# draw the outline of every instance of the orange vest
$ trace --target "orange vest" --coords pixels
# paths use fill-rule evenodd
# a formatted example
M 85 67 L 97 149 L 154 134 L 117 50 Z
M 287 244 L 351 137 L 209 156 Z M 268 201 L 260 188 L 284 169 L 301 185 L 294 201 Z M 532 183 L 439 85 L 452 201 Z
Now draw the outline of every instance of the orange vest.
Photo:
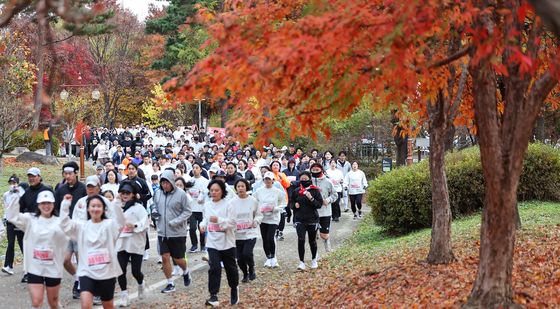
M 50 140 L 49 137 L 49 132 L 48 134 L 49 129 L 47 127 L 43 132 L 43 137 L 45 141 L 49 141 Z

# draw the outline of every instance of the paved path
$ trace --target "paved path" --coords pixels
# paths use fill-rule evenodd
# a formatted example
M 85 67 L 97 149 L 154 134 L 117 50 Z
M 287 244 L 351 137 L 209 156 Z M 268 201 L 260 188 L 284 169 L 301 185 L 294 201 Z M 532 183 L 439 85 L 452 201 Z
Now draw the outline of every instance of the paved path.
M 161 267 L 158 263 L 155 249 L 156 239 L 155 231 L 150 231 L 150 259 L 143 264 L 142 269 L 145 275 L 148 291 L 146 299 L 142 301 L 137 299 L 136 282 L 132 277 L 129 270 L 128 279 L 129 293 L 131 300 L 131 308 L 148 308 L 155 304 L 168 303 L 174 303 L 174 299 L 183 299 L 188 297 L 178 297 L 182 295 L 196 295 L 196 297 L 189 297 L 187 302 L 183 300 L 176 306 L 182 308 L 200 308 L 204 304 L 200 301 L 207 297 L 208 267 L 207 262 L 202 261 L 202 253 L 187 253 L 189 263 L 193 276 L 193 283 L 189 288 L 184 287 L 180 278 L 176 282 L 177 292 L 169 294 L 163 294 L 159 292 L 166 283 Z M 2 299 L 2 308 L 30 308 L 30 302 L 25 284 L 19 282 L 22 276 L 22 265 L 15 265 L 15 276 L 10 276 L 0 273 L 0 299 Z M 297 251 L 297 237 L 292 224 L 287 224 L 284 232 L 285 240 L 277 242 L 277 256 L 280 266 L 279 271 L 295 271 L 299 262 Z M 341 245 L 345 239 L 349 237 L 360 221 L 352 219 L 351 212 L 343 213 L 340 222 L 331 222 L 331 238 L 333 249 Z M 61 302 L 64 308 L 79 308 L 79 300 L 71 300 L 71 288 L 73 283 L 70 277 L 66 272 L 62 282 L 61 295 Z M 260 238 L 255 247 L 255 258 L 258 277 L 265 276 L 268 270 L 263 267 L 265 259 Z M 227 294 L 229 290 L 225 281 L 225 272 L 223 274 L 221 294 Z M 325 254 L 323 242 L 318 240 L 319 258 Z M 310 264 L 310 251 L 306 243 L 306 264 Z M 117 283 L 115 298 L 115 304 L 118 304 L 120 293 Z M 190 239 L 187 239 L 187 248 L 190 248 Z M 258 279 L 251 284 L 260 284 Z M 241 285 L 241 298 L 243 294 L 243 285 Z M 227 300 L 221 295 L 221 300 Z M 45 297 L 45 304 L 43 308 L 47 308 Z

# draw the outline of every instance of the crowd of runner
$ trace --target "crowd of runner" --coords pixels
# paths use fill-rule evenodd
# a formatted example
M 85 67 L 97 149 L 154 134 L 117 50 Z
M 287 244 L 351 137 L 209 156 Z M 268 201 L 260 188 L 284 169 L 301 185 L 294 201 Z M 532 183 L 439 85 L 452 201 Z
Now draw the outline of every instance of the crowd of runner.
M 157 250 L 167 284 L 160 292 L 170 293 L 176 290 L 173 276 L 182 276 L 184 285 L 189 286 L 192 281 L 185 253 L 203 252 L 209 265 L 207 306 L 217 306 L 223 267 L 230 290 L 230 304 L 239 302 L 238 287 L 240 270 L 244 284 L 256 279 L 254 252 L 257 238 L 261 237 L 266 260 L 263 267 L 279 268 L 275 242 L 284 240 L 283 232 L 286 224 L 292 222 L 297 233 L 299 262 L 297 269 L 317 268 L 317 239 L 324 243 L 326 252 L 331 251 L 330 238 L 331 221 L 338 222 L 343 212 L 351 211 L 355 220 L 362 217 L 362 199 L 368 181 L 356 162 L 348 163 L 344 150 L 337 153 L 313 149 L 308 152 L 292 144 L 279 148 L 272 144 L 259 150 L 250 144 L 242 146 L 231 137 L 216 131 L 209 135 L 184 126 L 173 130 L 161 127 L 155 130 L 137 126 L 111 130 L 100 128 L 89 130 L 84 134 L 85 156 L 95 164 L 96 174 L 88 176 L 83 184 L 78 180 L 79 167 L 75 161 L 66 162 L 62 168 L 62 180 L 52 188 L 43 183 L 40 170 L 34 166 L 27 171 L 27 183 L 21 182 L 16 174 L 9 178 L 10 190 L 3 195 L 8 244 L 3 272 L 12 276 L 16 240 L 23 254 L 24 275 L 21 282 L 27 282 L 33 308 L 42 308 L 45 291 L 49 308 L 59 308 L 59 289 L 64 270 L 74 277 L 73 298 L 80 299 L 82 308 L 91 308 L 94 303 L 101 303 L 104 308 L 112 308 L 116 283 L 121 289 L 119 306 L 130 306 L 126 276 L 128 264 L 138 287 L 138 298 L 143 299 L 146 289 L 141 263 L 149 259 L 148 231 L 151 226 L 158 231 Z M 68 156 L 79 155 L 69 139 L 63 148 Z M 306 234 L 311 254 L 310 264 L 305 263 Z M 190 237 L 190 249 L 186 248 Z

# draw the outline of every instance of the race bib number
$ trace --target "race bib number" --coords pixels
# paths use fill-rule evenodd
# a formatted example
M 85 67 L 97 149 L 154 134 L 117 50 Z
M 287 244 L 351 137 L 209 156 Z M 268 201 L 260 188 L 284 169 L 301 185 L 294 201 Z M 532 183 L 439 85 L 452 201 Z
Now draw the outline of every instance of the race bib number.
M 253 226 L 252 222 L 247 220 L 242 220 L 244 221 L 237 221 L 236 228 L 237 226 L 237 230 L 243 230 L 252 229 L 253 227 Z
M 120 236 L 121 237 L 130 237 L 134 231 L 134 229 L 133 227 L 129 227 L 125 225 L 122 230 Z
M 332 181 L 333 185 L 337 185 L 341 182 L 339 180 L 333 179 Z
M 360 188 L 360 184 L 356 183 L 354 183 L 350 185 L 351 188 L 358 189 Z
M 107 249 L 99 249 L 97 250 L 93 250 L 88 252 L 88 265 L 93 269 L 99 269 L 103 267 L 105 265 L 110 263 L 110 257 Z
M 274 205 L 272 204 L 263 204 L 260 208 L 261 212 L 264 213 L 268 213 L 273 211 L 274 207 Z
M 189 193 L 192 198 L 197 199 L 199 195 L 199 190 L 197 189 L 192 189 L 188 191 L 190 192 Z
M 50 265 L 54 264 L 54 253 L 52 249 L 48 248 L 35 248 L 33 251 L 33 259 L 40 264 L 46 265 Z
M 209 223 L 208 227 L 208 231 L 211 232 L 224 232 L 224 230 L 220 228 L 219 224 L 215 223 Z
M 294 176 L 287 176 L 287 179 L 291 182 L 296 181 L 296 177 Z

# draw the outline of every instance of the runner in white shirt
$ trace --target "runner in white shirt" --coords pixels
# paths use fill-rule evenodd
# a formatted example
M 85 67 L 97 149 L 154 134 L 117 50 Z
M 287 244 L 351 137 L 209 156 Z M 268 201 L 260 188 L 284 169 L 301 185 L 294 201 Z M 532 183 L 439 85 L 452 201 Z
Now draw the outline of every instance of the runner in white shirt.
M 207 199 L 208 194 L 208 190 L 207 188 L 209 181 L 201 175 L 202 171 L 202 166 L 198 163 L 193 163 L 193 176 L 190 180 L 194 182 L 194 187 L 188 189 L 187 192 L 195 202 L 193 204 L 191 217 L 189 218 L 190 228 L 189 232 L 192 246 L 189 251 L 189 252 L 193 253 L 198 251 L 197 230 L 199 233 L 200 243 L 200 251 L 204 252 L 206 251 L 205 242 L 205 234 L 199 231 L 199 225 L 203 219 L 203 215 L 204 205 Z
M 343 174 L 341 170 L 337 169 L 337 163 L 335 160 L 331 160 L 329 164 L 329 168 L 326 171 L 327 176 L 333 185 L 336 192 L 337 192 L 338 198 L 336 201 L 332 202 L 331 206 L 332 210 L 332 222 L 338 222 L 341 215 L 340 202 L 343 195 L 342 190 L 343 192 L 343 184 L 344 178 Z
M 66 195 L 61 205 L 61 226 L 64 232 L 78 242 L 79 260 L 77 273 L 80 280 L 80 298 L 82 308 L 92 308 L 94 295 L 99 295 L 104 308 L 114 308 L 113 301 L 116 278 L 121 275 L 122 271 L 118 263 L 117 252 L 115 247 L 120 231 L 124 227 L 125 219 L 122 209 L 119 205 L 119 198 L 109 205 L 105 204 L 107 200 L 100 196 L 88 197 L 87 204 L 88 222 L 82 223 L 72 220 L 68 216 L 72 195 Z M 108 219 L 106 214 L 109 206 L 114 219 Z
M 60 284 L 63 273 L 63 269 L 64 257 L 68 241 L 68 238 L 60 226 L 60 218 L 57 216 L 54 205 L 55 199 L 52 191 L 43 191 L 38 194 L 37 199 L 38 209 L 36 213 L 19 213 L 19 196 L 16 195 L 9 206 L 6 210 L 7 219 L 18 228 L 24 232 L 24 268 L 27 272 L 28 280 L 28 290 L 31 298 L 32 308 L 42 308 L 45 290 L 47 294 L 47 299 L 49 307 L 53 309 L 60 308 L 59 299 Z
M 364 172 L 358 169 L 358 162 L 353 162 L 351 166 L 352 170 L 347 173 L 344 179 L 344 186 L 348 189 L 348 193 L 352 211 L 354 215 L 354 219 L 362 218 L 362 198 L 368 185 Z

